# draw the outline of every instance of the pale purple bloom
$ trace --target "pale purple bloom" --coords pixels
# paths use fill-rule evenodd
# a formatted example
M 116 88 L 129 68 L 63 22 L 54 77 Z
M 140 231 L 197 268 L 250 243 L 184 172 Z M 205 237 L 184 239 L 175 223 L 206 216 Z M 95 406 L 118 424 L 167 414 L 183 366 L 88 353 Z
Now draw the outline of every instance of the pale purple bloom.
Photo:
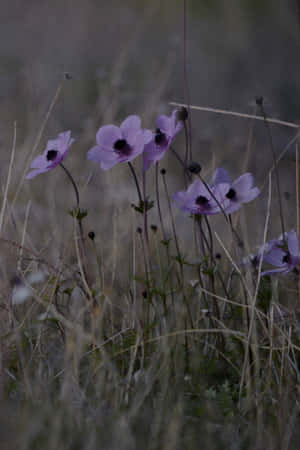
M 199 180 L 195 180 L 186 191 L 181 191 L 174 194 L 173 199 L 177 207 L 183 211 L 193 214 L 198 214 L 213 215 L 221 212 L 220 206 L 224 209 L 229 204 L 229 200 L 225 196 L 231 186 L 226 183 L 221 183 L 217 185 L 210 186 L 209 189 L 205 186 L 203 182 Z
M 262 273 L 262 275 L 266 275 L 274 273 L 280 273 L 285 274 L 297 269 L 300 262 L 299 242 L 297 234 L 293 229 L 289 232 L 285 232 L 285 238 L 284 240 L 282 234 L 279 239 L 275 239 L 266 244 L 263 254 L 263 261 L 268 263 L 278 268 L 274 269 L 268 270 Z M 259 254 L 262 255 L 262 250 L 260 250 Z
M 169 148 L 174 139 L 177 134 L 183 128 L 182 122 L 177 120 L 177 110 L 174 110 L 170 117 L 163 115 L 159 116 L 157 120 L 157 127 L 152 139 L 150 143 L 145 146 L 144 155 L 144 171 L 148 170 L 151 165 L 156 163 L 163 158 L 165 153 Z
M 218 168 L 215 172 L 213 178 L 213 184 L 217 185 L 220 183 L 229 183 L 229 189 L 226 194 L 226 198 L 230 201 L 228 205 L 225 209 L 226 213 L 230 214 L 236 211 L 240 208 L 243 203 L 247 203 L 253 200 L 260 194 L 260 190 L 256 187 L 253 187 L 254 183 L 253 177 L 251 173 L 246 173 L 242 175 L 233 182 L 231 182 L 228 172 L 222 168 Z
M 88 155 L 87 158 L 100 163 L 102 169 L 107 170 L 111 168 L 119 162 L 129 162 L 135 158 L 144 151 L 144 146 L 151 141 L 153 135 L 150 130 L 143 130 L 141 127 L 141 120 L 138 116 L 132 115 L 126 118 L 119 127 L 114 125 L 106 125 L 100 128 L 97 133 L 96 136 L 97 145 L 88 151 Z
M 75 141 L 71 136 L 71 131 L 67 131 L 59 134 L 57 139 L 51 140 L 48 141 L 46 148 L 43 154 L 36 157 L 32 162 L 30 168 L 32 169 L 25 178 L 30 179 L 41 173 L 47 172 L 54 168 L 62 162 L 66 157 L 71 145 Z

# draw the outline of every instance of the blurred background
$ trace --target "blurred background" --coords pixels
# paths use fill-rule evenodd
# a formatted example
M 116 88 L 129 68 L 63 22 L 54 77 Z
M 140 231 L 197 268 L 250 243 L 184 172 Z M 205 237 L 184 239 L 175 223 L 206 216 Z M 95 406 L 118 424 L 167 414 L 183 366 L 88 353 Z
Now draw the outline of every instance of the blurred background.
M 121 250 L 135 219 L 129 206 L 137 198 L 127 165 L 115 166 L 110 172 L 104 172 L 96 164 L 86 160 L 86 153 L 95 142 L 95 133 L 100 126 L 110 123 L 118 124 L 129 114 L 141 114 L 144 127 L 155 128 L 156 117 L 173 109 L 167 104 L 172 101 L 184 102 L 182 49 L 183 21 L 183 2 L 178 0 L 113 0 L 109 2 L 98 0 L 2 1 L 0 35 L 0 150 L 1 154 L 0 181 L 4 191 L 13 137 L 13 122 L 17 120 L 17 143 L 8 198 L 5 235 L 19 241 L 23 233 L 26 213 L 28 218 L 26 242 L 32 249 L 44 251 L 54 259 L 62 254 L 68 242 L 72 221 L 66 211 L 75 203 L 72 189 L 60 168 L 29 181 L 23 181 L 33 156 L 42 152 L 47 140 L 70 128 L 76 140 L 65 163 L 80 186 L 82 207 L 88 208 L 89 215 L 85 222 L 86 230 L 92 229 L 107 242 L 107 259 L 112 258 L 111 241 Z M 296 0 L 187 0 L 187 67 L 191 104 L 236 110 L 247 113 L 255 112 L 255 96 L 261 95 L 267 99 L 266 111 L 270 116 L 298 123 L 300 118 L 299 92 L 300 46 L 300 26 Z M 267 133 L 263 124 L 209 113 L 193 111 L 192 117 L 194 158 L 199 162 L 208 181 L 215 167 L 222 165 L 231 171 L 233 178 L 246 170 L 253 171 L 258 186 L 262 186 L 272 165 Z M 280 164 L 287 228 L 295 227 L 295 149 L 293 146 Z M 260 199 L 245 207 L 250 245 L 260 245 L 266 206 L 266 188 Z M 170 193 L 183 189 L 181 170 L 169 154 L 162 163 L 168 169 Z M 295 134 L 293 129 L 271 126 L 277 155 Z M 32 151 L 50 104 L 61 82 L 63 86 L 34 155 Z M 280 233 L 275 191 L 272 226 L 276 235 Z M 184 230 L 186 218 L 176 211 L 178 226 Z M 182 135 L 175 143 L 178 152 L 183 154 L 184 143 Z M 155 211 L 151 211 L 150 221 L 156 221 Z M 71 79 L 63 81 L 65 71 Z M 139 171 L 140 160 L 134 163 Z M 250 146 L 248 139 L 254 131 Z M 1 270 L 7 272 L 7 264 Z

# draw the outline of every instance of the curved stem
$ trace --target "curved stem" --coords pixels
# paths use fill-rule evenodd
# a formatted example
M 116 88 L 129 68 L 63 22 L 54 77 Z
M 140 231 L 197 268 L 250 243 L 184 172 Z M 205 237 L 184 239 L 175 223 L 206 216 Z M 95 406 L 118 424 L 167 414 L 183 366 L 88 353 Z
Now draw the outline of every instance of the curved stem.
M 155 166 L 155 180 L 156 194 L 156 198 L 158 213 L 161 227 L 163 238 L 166 243 L 167 239 L 167 238 L 164 226 L 161 209 L 159 193 L 159 183 L 158 178 L 159 162 L 157 162 Z
M 75 192 L 76 197 L 77 209 L 79 206 L 79 192 L 76 184 L 71 174 L 67 168 L 61 163 L 58 165 L 60 165 L 66 174 L 69 179 L 70 180 Z
M 130 169 L 132 176 L 133 176 L 137 191 L 140 203 L 142 204 L 143 200 L 142 194 L 139 185 L 138 180 L 136 175 L 135 170 L 131 163 L 132 162 L 128 162 L 128 165 Z

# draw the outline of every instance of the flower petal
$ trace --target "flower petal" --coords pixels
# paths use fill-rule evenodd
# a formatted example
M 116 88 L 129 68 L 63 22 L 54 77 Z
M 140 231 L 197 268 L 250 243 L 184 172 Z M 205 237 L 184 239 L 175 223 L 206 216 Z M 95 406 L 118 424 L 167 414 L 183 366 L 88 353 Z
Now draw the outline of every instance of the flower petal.
M 31 179 L 38 175 L 42 173 L 48 172 L 48 171 L 52 169 L 50 168 L 43 168 L 39 169 L 35 169 L 31 171 L 27 174 L 26 179 Z
M 30 168 L 35 169 L 40 169 L 44 168 L 48 166 L 48 162 L 45 156 L 43 155 L 38 155 L 32 162 Z
M 102 164 L 106 167 L 110 165 L 110 167 L 111 167 L 118 162 L 118 155 L 112 151 L 110 152 L 105 150 L 100 146 L 98 145 L 89 150 L 87 154 L 87 159 L 95 161 L 101 163 L 101 167 L 103 167 Z
M 292 255 L 299 256 L 299 242 L 297 234 L 295 230 L 292 230 L 288 233 L 286 233 L 287 237 L 287 242 L 289 251 L 291 254 Z
M 99 146 L 108 151 L 113 151 L 113 146 L 116 141 L 123 138 L 122 132 L 121 132 L 120 128 L 114 125 L 105 125 L 99 129 L 96 135 L 96 140 Z
M 213 183 L 214 185 L 222 183 L 226 183 L 230 184 L 231 182 L 228 171 L 222 168 L 217 168 L 214 173 L 213 178 Z
M 173 119 L 165 115 L 160 115 L 157 120 L 157 127 L 164 133 L 168 136 L 172 136 L 174 131 L 175 131 L 175 124 Z
M 122 131 L 122 132 L 126 134 L 128 130 L 133 130 L 137 131 L 141 129 L 141 120 L 139 116 L 135 115 L 130 115 L 123 121 L 120 127 Z

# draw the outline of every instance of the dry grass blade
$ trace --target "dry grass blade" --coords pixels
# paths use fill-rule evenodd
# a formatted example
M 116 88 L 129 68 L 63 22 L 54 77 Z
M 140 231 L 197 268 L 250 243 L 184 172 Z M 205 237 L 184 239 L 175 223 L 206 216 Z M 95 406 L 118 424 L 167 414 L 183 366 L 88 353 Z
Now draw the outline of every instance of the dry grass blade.
M 271 208 L 271 189 L 272 185 L 271 180 L 271 174 L 269 174 L 269 191 L 266 217 L 264 230 L 263 241 L 261 256 L 259 260 L 258 274 L 256 286 L 254 296 L 252 302 L 252 306 L 248 333 L 246 350 L 245 353 L 243 366 L 240 383 L 240 389 L 239 393 L 240 397 L 240 402 L 241 400 L 242 390 L 244 383 L 247 365 L 248 365 L 248 359 L 249 355 L 250 343 L 254 326 L 255 310 L 258 292 L 259 287 L 261 278 L 261 273 L 264 253 L 266 242 L 268 228 Z
M 260 121 L 265 121 L 264 117 L 260 116 L 247 114 L 229 110 L 224 110 L 215 108 L 190 105 L 190 109 L 198 110 L 199 111 L 208 112 L 225 115 L 241 118 L 248 119 L 252 119 Z M 266 121 L 271 124 L 276 124 L 278 125 L 296 129 L 299 129 L 300 125 L 294 123 L 272 118 L 267 118 Z M 174 102 L 168 103 L 173 106 L 183 107 L 187 107 L 186 104 Z
M 16 145 L 17 131 L 17 124 L 18 123 L 14 122 L 14 131 L 12 148 L 10 161 L 8 171 L 7 180 L 6 184 L 5 189 L 2 206 L 0 214 L 0 236 L 1 234 L 4 220 L 4 216 L 7 202 L 8 191 L 10 182 L 11 180 L 12 169 L 14 161 Z

